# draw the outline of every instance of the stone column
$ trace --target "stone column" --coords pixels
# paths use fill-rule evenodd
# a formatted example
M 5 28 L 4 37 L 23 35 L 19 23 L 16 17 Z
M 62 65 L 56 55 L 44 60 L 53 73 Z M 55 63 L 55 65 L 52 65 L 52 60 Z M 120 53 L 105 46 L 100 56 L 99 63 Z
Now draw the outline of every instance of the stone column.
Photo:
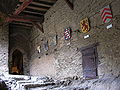
M 9 31 L 8 30 L 9 26 L 7 25 L 3 25 L 5 26 L 0 26 L 0 73 L 3 74 L 8 74 L 8 46 L 9 42 L 7 41 L 9 41 L 8 37 L 8 33 Z

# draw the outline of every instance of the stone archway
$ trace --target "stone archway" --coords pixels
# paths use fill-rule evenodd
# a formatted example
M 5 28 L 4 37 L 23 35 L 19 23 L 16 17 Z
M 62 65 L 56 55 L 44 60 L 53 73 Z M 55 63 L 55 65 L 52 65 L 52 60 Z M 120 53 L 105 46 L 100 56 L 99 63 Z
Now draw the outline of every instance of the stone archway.
M 22 52 L 17 49 L 12 53 L 12 61 L 10 73 L 11 74 L 17 75 L 15 74 L 19 75 L 23 75 L 23 56 Z

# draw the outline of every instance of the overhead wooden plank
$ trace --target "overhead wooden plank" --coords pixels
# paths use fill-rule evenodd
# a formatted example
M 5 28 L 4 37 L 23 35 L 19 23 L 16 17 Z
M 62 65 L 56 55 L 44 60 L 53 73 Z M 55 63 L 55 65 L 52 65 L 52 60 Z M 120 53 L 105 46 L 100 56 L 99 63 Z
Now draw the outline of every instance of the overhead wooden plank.
M 31 27 L 29 26 L 22 25 L 18 24 L 14 24 L 10 23 L 10 28 L 14 28 L 17 27 L 22 28 L 31 29 Z
M 22 15 L 18 16 L 10 16 L 14 18 L 19 18 L 28 19 L 32 19 L 34 21 L 39 21 L 40 19 L 44 19 L 44 16 L 38 17 L 36 17 L 28 15 Z
M 50 2 L 42 0 L 38 0 L 40 1 L 37 0 L 35 1 L 33 2 L 35 2 L 43 4 L 50 5 L 52 6 L 55 2 Z
M 19 22 L 12 22 L 12 24 L 16 24 L 23 25 L 31 27 L 34 25 L 30 24 Z
M 9 22 L 13 21 L 17 21 L 30 22 L 38 22 L 43 23 L 44 21 L 44 16 L 38 17 L 40 18 L 36 17 L 38 18 L 27 15 L 24 15 L 26 16 L 13 16 L 6 18 L 6 22 L 7 22 L 11 21 Z
M 73 11 L 74 7 L 72 3 L 68 0 L 64 0 Z
M 15 18 L 11 17 L 8 17 L 6 20 L 6 22 L 19 21 L 28 22 L 32 22 L 32 20 L 30 19 L 16 18 L 14 17 Z
M 43 11 L 47 11 L 49 9 L 43 8 L 36 7 L 28 6 L 27 8 L 38 10 Z
M 45 15 L 42 13 L 34 12 L 25 10 L 22 12 L 28 13 L 41 15 Z
M 25 15 L 29 15 L 34 17 L 38 17 L 39 22 L 41 19 L 44 20 L 40 17 L 43 15 L 33 13 L 29 13 L 23 12 L 20 14 Z
M 32 2 L 32 4 L 40 6 L 51 7 L 52 5 L 40 3 L 36 2 Z
M 21 5 L 17 8 L 13 14 L 13 15 L 17 15 L 21 13 L 32 1 L 33 0 L 27 0 L 23 2 L 22 5 Z
M 28 11 L 37 12 L 38 13 L 45 14 L 46 12 L 47 11 L 42 11 L 34 9 L 27 8 L 24 10 Z
M 51 3 L 54 3 L 58 0 L 37 0 L 39 1 L 43 1 Z

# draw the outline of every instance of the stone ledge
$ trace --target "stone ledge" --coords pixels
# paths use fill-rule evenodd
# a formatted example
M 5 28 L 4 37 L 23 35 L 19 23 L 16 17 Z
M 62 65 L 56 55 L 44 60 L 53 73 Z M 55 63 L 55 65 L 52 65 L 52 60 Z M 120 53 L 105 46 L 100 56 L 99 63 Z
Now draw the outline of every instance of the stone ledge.
M 27 80 L 31 79 L 31 76 L 19 75 L 4 75 L 6 78 L 18 80 Z
M 30 88 L 37 88 L 35 87 L 39 88 L 37 87 L 43 87 L 55 85 L 55 83 L 46 83 L 42 84 L 36 83 L 29 83 L 31 84 L 27 84 L 23 86 L 27 89 Z

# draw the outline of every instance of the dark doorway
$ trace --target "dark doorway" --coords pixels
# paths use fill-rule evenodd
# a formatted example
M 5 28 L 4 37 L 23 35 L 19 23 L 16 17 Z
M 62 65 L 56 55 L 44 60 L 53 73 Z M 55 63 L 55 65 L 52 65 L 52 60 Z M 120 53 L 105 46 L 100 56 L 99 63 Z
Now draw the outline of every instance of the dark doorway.
M 82 62 L 83 70 L 83 74 L 86 79 L 92 79 L 97 78 L 98 75 L 97 70 L 98 65 L 97 67 L 98 59 L 97 48 L 97 44 L 93 44 L 93 45 L 88 46 L 81 49 L 82 57 Z
M 18 75 L 23 75 L 23 55 L 19 50 L 15 50 L 12 55 L 12 61 L 11 72 L 10 70 L 11 74 Z

